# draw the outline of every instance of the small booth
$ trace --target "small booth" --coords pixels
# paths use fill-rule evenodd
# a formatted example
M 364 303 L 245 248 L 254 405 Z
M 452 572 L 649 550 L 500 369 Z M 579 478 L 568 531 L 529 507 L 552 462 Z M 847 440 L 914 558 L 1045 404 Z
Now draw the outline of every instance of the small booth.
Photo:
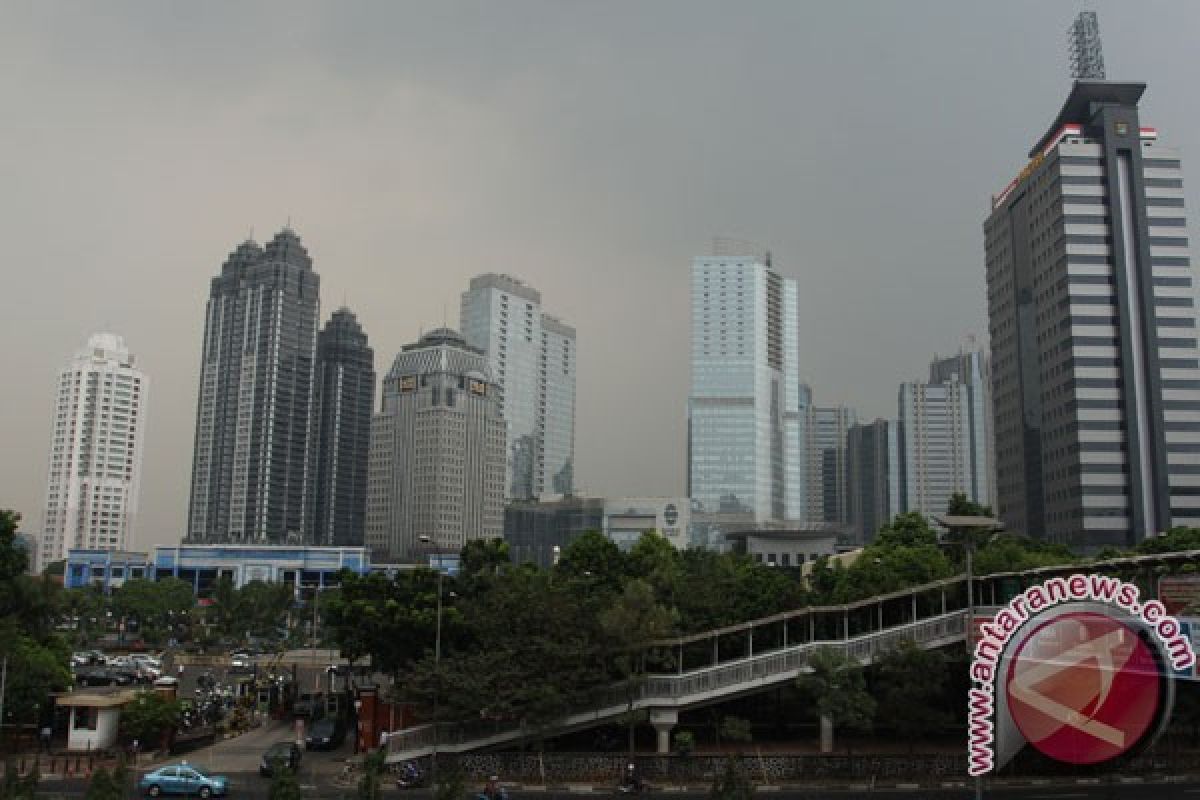
M 120 710 L 136 698 L 140 690 L 120 687 L 94 687 L 72 691 L 56 697 L 57 706 L 71 709 L 68 727 L 67 750 L 72 751 L 89 751 L 102 750 L 114 747 L 117 743 Z

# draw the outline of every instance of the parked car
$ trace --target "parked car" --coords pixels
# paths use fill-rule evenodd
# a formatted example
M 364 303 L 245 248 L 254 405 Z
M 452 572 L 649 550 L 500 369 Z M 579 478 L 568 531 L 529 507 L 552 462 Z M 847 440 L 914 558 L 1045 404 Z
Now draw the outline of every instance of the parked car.
M 334 750 L 341 746 L 345 738 L 346 732 L 345 728 L 341 721 L 333 717 L 326 717 L 314 723 L 311 727 L 306 738 L 306 746 L 308 750 Z
M 251 655 L 244 651 L 239 651 L 231 654 L 230 659 L 230 669 L 236 671 L 248 671 L 253 669 L 253 660 Z
M 132 661 L 150 668 L 161 674 L 163 667 L 162 660 L 148 653 L 132 653 L 128 656 Z
M 212 775 L 183 761 L 181 764 L 164 766 L 146 774 L 138 781 L 138 789 L 153 797 L 169 794 L 196 795 L 202 798 L 228 795 L 228 779 L 224 776 Z
M 301 751 L 294 741 L 282 741 L 274 744 L 264 753 L 259 767 L 260 775 L 270 777 L 276 768 L 294 770 L 298 768 L 301 758 Z
M 115 678 L 107 669 L 95 667 L 79 668 L 75 671 L 74 678 L 76 685 L 90 687 L 115 685 L 117 682 Z

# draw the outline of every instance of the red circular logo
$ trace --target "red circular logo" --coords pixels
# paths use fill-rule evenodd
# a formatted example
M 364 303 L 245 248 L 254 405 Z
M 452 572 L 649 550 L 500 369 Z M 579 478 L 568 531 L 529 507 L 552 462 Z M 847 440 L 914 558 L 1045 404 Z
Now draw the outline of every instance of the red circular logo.
M 1126 753 L 1142 738 L 1153 722 L 1159 706 L 1161 671 L 1151 651 L 1134 630 L 1118 620 L 1095 612 L 1072 612 L 1056 617 L 1035 628 L 1019 646 L 1010 666 L 1006 690 L 1010 715 L 1025 739 L 1045 755 L 1060 761 L 1076 764 L 1095 764 Z

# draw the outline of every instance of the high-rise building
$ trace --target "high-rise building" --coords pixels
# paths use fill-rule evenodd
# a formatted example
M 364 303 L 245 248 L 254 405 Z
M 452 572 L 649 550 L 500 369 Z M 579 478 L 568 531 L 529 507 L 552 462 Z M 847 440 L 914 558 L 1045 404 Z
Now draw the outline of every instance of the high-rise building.
M 858 422 L 855 411 L 845 406 L 819 407 L 809 405 L 806 409 L 806 417 L 801 448 L 805 458 L 808 521 L 818 523 L 845 524 L 849 521 L 849 502 L 847 480 L 847 442 L 849 431 Z
M 691 270 L 692 313 L 691 334 L 691 388 L 688 404 L 688 491 L 699 526 L 705 526 L 705 516 L 719 515 L 739 525 L 781 520 L 801 508 L 800 486 L 788 484 L 799 476 L 800 403 L 796 337 L 797 313 L 795 281 L 783 278 L 772 266 L 769 254 L 748 252 L 752 248 L 735 248 L 694 259 Z
M 986 352 L 972 344 L 955 355 L 943 358 L 935 356 L 930 365 L 930 384 L 960 384 L 967 397 L 966 411 L 968 438 L 964 445 L 969 455 L 969 475 L 962 491 L 970 499 L 984 506 L 992 506 L 995 500 L 994 434 L 992 429 L 993 411 L 991 399 L 990 357 Z
M 541 311 L 541 294 L 536 290 L 511 276 L 488 273 L 473 278 L 461 301 L 461 329 L 467 344 L 484 352 L 497 383 L 501 413 L 505 422 L 507 443 L 506 472 L 507 496 L 526 500 L 550 493 L 567 494 L 573 491 L 576 373 L 575 328 Z
M 66 558 L 69 549 L 123 550 L 130 545 L 137 513 L 146 418 L 147 376 L 137 367 L 122 337 L 100 332 L 90 337 L 87 343 L 59 373 L 49 453 L 40 555 L 36 560 L 39 568 Z
M 384 381 L 382 410 L 372 418 L 368 491 L 366 543 L 377 556 L 410 560 L 435 552 L 458 552 L 468 540 L 503 536 L 505 437 L 497 386 L 490 373 L 487 357 L 452 329 L 440 328 L 423 335 L 417 343 L 405 346 L 396 357 Z
M 880 528 L 889 523 L 893 516 L 900 511 L 898 450 L 895 423 L 880 418 L 871 423 L 854 425 L 848 431 L 846 454 L 847 467 L 848 523 L 857 543 L 869 545 Z
M 1200 390 L 1192 271 L 1189 256 L 1179 151 L 1159 144 L 1155 130 L 1142 126 L 1137 105 L 1145 84 L 1078 80 L 1055 120 L 1029 153 L 1030 161 L 994 201 L 984 227 L 993 375 L 998 513 L 1008 529 L 1092 550 L 1108 546 L 1126 546 L 1176 525 L 1200 526 Z
M 374 356 L 366 336 L 350 309 L 341 308 L 334 312 L 317 338 L 316 383 L 316 445 L 313 544 L 332 546 L 362 546 L 364 542 L 368 457 L 375 386 Z
M 294 232 L 285 228 L 264 248 L 248 240 L 231 254 L 212 282 L 206 311 L 187 535 L 191 543 L 310 543 L 313 529 L 311 495 L 314 485 L 314 366 L 319 307 L 319 277 L 312 269 L 312 261 Z

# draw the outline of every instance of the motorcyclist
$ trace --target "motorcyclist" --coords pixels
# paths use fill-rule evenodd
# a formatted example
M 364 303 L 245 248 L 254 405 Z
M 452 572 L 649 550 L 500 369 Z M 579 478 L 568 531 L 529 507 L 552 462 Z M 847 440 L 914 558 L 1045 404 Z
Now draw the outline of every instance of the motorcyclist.
M 419 786 L 421 781 L 421 772 L 415 761 L 406 761 L 403 766 L 399 782 L 400 788 Z
M 635 764 L 631 762 L 627 764 L 622 779 L 621 789 L 626 792 L 640 793 L 643 787 L 642 780 Z
M 508 795 L 503 786 L 499 784 L 499 779 L 497 775 L 491 775 L 488 780 L 479 796 L 479 800 L 508 800 Z

